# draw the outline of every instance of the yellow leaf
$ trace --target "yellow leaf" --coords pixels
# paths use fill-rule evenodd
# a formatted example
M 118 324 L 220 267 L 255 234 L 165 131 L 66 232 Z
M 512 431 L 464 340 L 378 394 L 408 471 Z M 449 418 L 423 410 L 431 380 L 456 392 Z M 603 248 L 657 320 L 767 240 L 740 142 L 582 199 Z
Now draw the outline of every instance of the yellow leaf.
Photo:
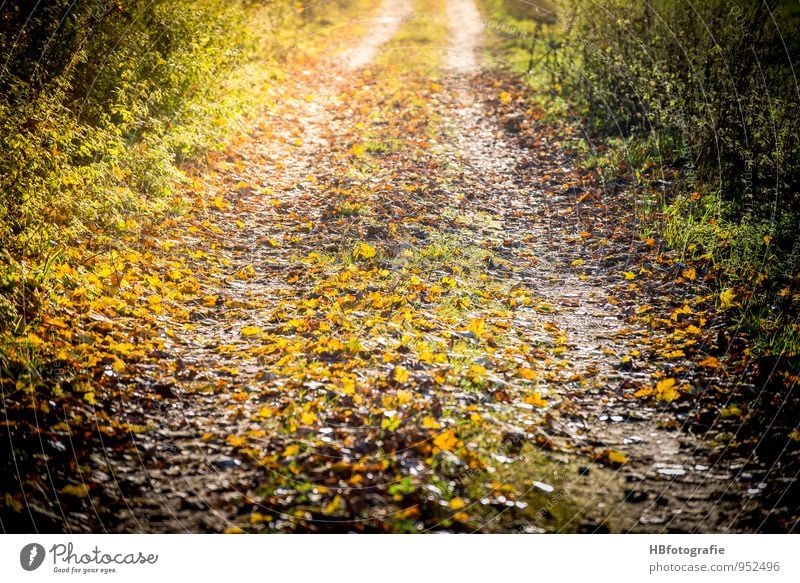
M 409 403 L 413 400 L 413 395 L 412 391 L 406 390 L 399 390 L 397 393 L 397 402 L 401 405 Z
M 696 278 L 696 270 L 693 268 L 688 268 L 682 272 L 682 275 L 687 279 L 693 282 Z
M 537 377 L 537 373 L 532 369 L 525 367 L 519 368 L 519 373 L 522 378 L 528 380 L 533 380 Z
M 788 435 L 789 439 L 793 440 L 794 441 L 800 441 L 800 431 L 796 430 L 794 431 L 793 431 Z
M 726 407 L 721 410 L 721 417 L 723 418 L 738 417 L 742 417 L 742 412 L 740 408 L 736 405 L 731 405 Z
M 229 527 L 224 530 L 224 534 L 245 534 L 245 531 L 241 528 L 237 526 L 233 526 Z
M 9 507 L 18 513 L 22 512 L 24 506 L 9 493 L 7 492 L 5 495 L 5 503 L 7 507 Z
M 614 450 L 609 450 L 607 454 L 607 458 L 609 463 L 623 465 L 629 462 L 628 457 L 624 453 Z
M 227 443 L 233 447 L 242 447 L 246 445 L 247 441 L 246 437 L 238 436 L 231 435 L 226 438 Z
M 720 361 L 716 357 L 712 356 L 707 356 L 706 358 L 699 362 L 699 366 L 710 368 L 718 368 L 720 365 Z
M 310 411 L 305 411 L 301 416 L 300 420 L 301 424 L 306 425 L 311 425 L 317 421 L 317 417 L 315 413 Z
M 376 248 L 372 246 L 367 243 L 358 243 L 353 252 L 353 257 L 356 259 L 369 259 L 374 257 L 377 252 Z
M 459 497 L 456 497 L 450 500 L 450 508 L 453 510 L 459 510 L 465 507 L 466 503 L 463 499 Z
M 720 293 L 720 299 L 721 305 L 723 309 L 727 309 L 734 306 L 734 299 L 736 298 L 736 294 L 732 288 L 727 288 Z
M 337 494 L 329 504 L 324 507 L 324 513 L 328 515 L 332 514 L 338 509 L 342 502 L 341 496 Z
M 341 388 L 342 392 L 348 395 L 353 395 L 355 392 L 355 379 L 348 377 L 343 377 L 341 380 Z
M 667 378 L 658 382 L 656 386 L 656 398 L 661 401 L 670 402 L 675 400 L 680 397 L 680 392 L 675 388 L 676 380 L 673 378 Z
M 84 498 L 88 497 L 89 493 L 89 489 L 85 484 L 75 485 L 68 484 L 64 486 L 61 490 L 62 493 L 80 498 Z
M 471 319 L 467 329 L 475 334 L 476 337 L 481 338 L 487 333 L 486 329 L 485 320 L 482 318 L 474 318 L 476 319 Z
M 625 280 L 632 280 L 636 277 L 634 273 L 629 271 L 628 271 L 623 272 L 623 273 Z
M 573 261 L 572 260 L 571 265 L 573 267 L 578 267 L 584 264 L 586 262 L 582 259 L 577 259 Z
M 676 382 L 675 378 L 665 378 L 658 382 L 656 388 L 659 393 L 675 386 Z
M 511 95 L 507 92 L 506 93 L 505 91 L 500 93 L 499 97 L 500 101 L 502 104 L 506 104 L 511 103 L 512 99 Z
M 258 326 L 246 326 L 242 328 L 241 334 L 246 337 L 250 337 L 255 336 L 261 333 L 262 329 Z
M 217 209 L 223 211 L 227 209 L 229 205 L 221 195 L 219 195 L 214 199 L 213 204 Z
M 294 444 L 286 447 L 282 455 L 284 458 L 289 457 L 290 457 L 297 455 L 300 451 L 300 447 Z
M 439 429 L 441 426 L 439 422 L 434 418 L 430 416 L 425 416 L 422 421 L 422 427 L 430 429 Z
M 29 333 L 25 338 L 25 340 L 28 344 L 36 347 L 41 346 L 44 342 L 40 337 L 33 333 Z
M 83 395 L 84 400 L 89 404 L 91 405 L 95 405 L 97 404 L 94 392 L 88 392 Z
M 452 430 L 446 430 L 438 435 L 432 440 L 435 446 L 442 450 L 449 451 L 453 450 L 459 441 Z
M 408 381 L 410 377 L 409 371 L 402 366 L 398 365 L 394 367 L 392 375 L 393 380 L 399 383 L 404 383 Z
M 525 398 L 525 403 L 532 405 L 535 407 L 540 408 L 546 407 L 548 405 L 548 401 L 544 400 L 538 393 L 534 393 Z

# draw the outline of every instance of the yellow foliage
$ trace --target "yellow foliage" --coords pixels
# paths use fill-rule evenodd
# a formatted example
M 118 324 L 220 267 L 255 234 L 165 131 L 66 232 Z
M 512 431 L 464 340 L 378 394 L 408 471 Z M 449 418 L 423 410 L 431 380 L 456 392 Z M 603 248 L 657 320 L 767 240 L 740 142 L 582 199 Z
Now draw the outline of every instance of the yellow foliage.
M 656 386 L 656 398 L 661 401 L 670 402 L 680 398 L 680 392 L 675 388 L 676 380 L 673 378 L 665 378 L 658 382 Z
M 396 365 L 393 370 L 392 377 L 394 381 L 400 383 L 405 383 L 409 381 L 410 375 L 409 371 L 401 365 Z
M 722 309 L 727 309 L 735 306 L 736 292 L 731 288 L 727 288 L 721 292 L 719 296 Z
M 458 440 L 455 434 L 452 430 L 447 430 L 434 437 L 433 442 L 435 446 L 442 450 L 451 451 L 455 448 L 458 443 Z
M 353 252 L 353 257 L 356 259 L 370 259 L 376 256 L 377 251 L 376 248 L 371 245 L 367 243 L 362 242 L 362 243 L 357 244 Z

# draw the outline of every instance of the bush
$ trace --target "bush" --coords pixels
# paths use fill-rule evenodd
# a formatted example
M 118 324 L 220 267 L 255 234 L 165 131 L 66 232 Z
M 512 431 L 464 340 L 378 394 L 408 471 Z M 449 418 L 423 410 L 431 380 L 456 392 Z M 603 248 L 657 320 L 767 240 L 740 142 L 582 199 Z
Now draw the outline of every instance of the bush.
M 0 322 L 19 331 L 33 314 L 40 276 L 49 257 L 65 246 L 95 246 L 100 241 L 118 241 L 121 232 L 167 209 L 171 191 L 181 176 L 176 164 L 205 150 L 218 147 L 233 131 L 244 110 L 253 109 L 275 69 L 269 64 L 292 49 L 300 31 L 320 18 L 321 8 L 310 14 L 300 2 L 240 0 L 54 0 L 47 2 L 25 0 L 0 7 L 0 204 Z
M 608 0 L 601 3 L 571 0 L 562 14 L 573 21 L 567 41 L 579 66 L 562 69 L 563 84 L 582 105 L 588 119 L 601 129 L 625 135 L 658 135 L 666 162 L 679 165 L 688 182 L 699 181 L 728 203 L 729 220 L 768 220 L 775 228 L 775 236 L 785 245 L 793 243 L 800 213 L 800 139 L 794 128 L 800 126 L 797 86 L 792 64 L 800 56 L 799 13 L 794 2 L 750 2 L 746 0 L 710 0 L 699 4 L 678 0 L 658 0 L 648 3 Z

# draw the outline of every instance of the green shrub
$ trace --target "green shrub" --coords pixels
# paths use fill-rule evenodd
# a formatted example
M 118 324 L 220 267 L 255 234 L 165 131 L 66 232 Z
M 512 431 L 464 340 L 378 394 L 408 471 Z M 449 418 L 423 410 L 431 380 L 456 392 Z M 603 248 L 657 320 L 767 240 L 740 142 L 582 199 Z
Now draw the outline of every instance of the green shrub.
M 574 19 L 567 39 L 578 66 L 562 69 L 563 81 L 596 127 L 626 136 L 656 134 L 674 147 L 665 153 L 669 163 L 679 163 L 683 177 L 716 186 L 715 192 L 729 203 L 729 220 L 767 220 L 775 225 L 775 236 L 784 243 L 794 236 L 800 214 L 800 138 L 794 129 L 800 125 L 799 97 L 792 65 L 800 55 L 798 28 L 800 20 L 796 3 L 780 2 L 755 3 L 744 0 L 710 0 L 699 4 L 678 0 L 658 0 L 646 3 L 610 0 L 601 3 L 571 0 L 564 13 Z

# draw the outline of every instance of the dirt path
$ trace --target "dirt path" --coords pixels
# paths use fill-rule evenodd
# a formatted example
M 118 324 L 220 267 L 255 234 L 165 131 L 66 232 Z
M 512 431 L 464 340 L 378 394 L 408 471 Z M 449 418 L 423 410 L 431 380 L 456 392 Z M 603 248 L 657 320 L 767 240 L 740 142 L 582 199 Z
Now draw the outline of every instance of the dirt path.
M 394 36 L 402 25 L 405 18 L 412 13 L 413 5 L 411 0 L 383 0 L 377 14 L 370 22 L 370 32 L 355 46 L 343 53 L 341 59 L 347 69 L 354 70 L 366 66 L 374 60 L 380 48 Z
M 446 67 L 452 71 L 463 74 L 475 73 L 478 69 L 480 60 L 478 50 L 483 39 L 483 32 L 484 28 L 483 19 L 475 4 L 472 0 L 449 0 L 447 4 L 447 10 L 446 15 L 450 32 L 450 44 L 447 50 Z
M 621 452 L 632 461 L 602 480 L 602 488 L 610 493 L 622 487 L 624 498 L 613 505 L 601 530 L 613 523 L 618 530 L 664 532 L 723 532 L 744 519 L 739 501 L 745 489 L 758 492 L 758 480 L 741 472 L 744 459 L 729 461 L 723 466 L 706 459 L 707 445 L 687 431 L 665 430 L 670 418 L 638 401 L 631 401 L 621 389 L 627 381 L 646 383 L 660 375 L 659 364 L 621 371 L 619 365 L 623 358 L 652 342 L 651 331 L 625 323 L 628 306 L 612 304 L 614 290 L 605 281 L 586 278 L 567 266 L 584 259 L 578 255 L 565 255 L 563 242 L 591 232 L 607 230 L 606 223 L 614 220 L 612 208 L 598 217 L 582 216 L 572 207 L 574 191 L 583 191 L 585 184 L 570 183 L 571 160 L 561 149 L 557 140 L 542 138 L 533 151 L 519 146 L 483 105 L 481 81 L 474 77 L 464 90 L 463 76 L 480 72 L 481 17 L 471 0 L 457 0 L 447 3 L 454 49 L 448 55 L 447 67 L 456 74 L 452 92 L 456 99 L 449 109 L 453 140 L 446 152 L 460 162 L 462 179 L 493 215 L 492 228 L 486 229 L 495 242 L 531 239 L 530 252 L 538 261 L 520 282 L 553 307 L 555 312 L 514 323 L 534 329 L 550 323 L 566 335 L 565 367 L 561 367 L 559 398 L 571 409 L 568 415 L 550 420 L 548 431 L 596 458 L 608 451 Z M 584 509 L 602 502 L 589 496 Z M 564 223 L 565 213 L 573 214 L 571 222 Z
M 410 2 L 383 2 L 373 29 L 358 46 L 275 87 L 274 103 L 251 133 L 190 177 L 197 199 L 207 201 L 195 224 L 168 239 L 142 243 L 166 269 L 149 277 L 146 304 L 154 315 L 144 327 L 137 311 L 116 309 L 86 317 L 85 330 L 117 338 L 123 329 L 141 330 L 138 346 L 151 334 L 160 347 L 99 373 L 114 397 L 97 408 L 93 433 L 55 435 L 55 450 L 75 453 L 66 476 L 80 475 L 53 504 L 31 494 L 30 507 L 55 530 L 130 532 L 239 532 L 599 531 L 738 530 L 746 517 L 738 516 L 745 490 L 758 490 L 757 477 L 707 461 L 701 440 L 673 426 L 659 404 L 632 397 L 636 389 L 672 375 L 671 363 L 641 354 L 664 339 L 632 317 L 637 305 L 620 297 L 619 274 L 629 269 L 614 209 L 604 208 L 597 177 L 577 169 L 560 144 L 575 130 L 539 125 L 506 107 L 514 99 L 481 67 L 482 17 L 470 0 L 450 0 L 446 14 L 450 32 L 441 75 L 431 79 L 418 72 L 414 61 L 431 52 L 405 53 L 402 65 L 373 62 L 404 26 L 414 26 Z M 603 248 L 599 258 L 587 252 L 589 244 Z

